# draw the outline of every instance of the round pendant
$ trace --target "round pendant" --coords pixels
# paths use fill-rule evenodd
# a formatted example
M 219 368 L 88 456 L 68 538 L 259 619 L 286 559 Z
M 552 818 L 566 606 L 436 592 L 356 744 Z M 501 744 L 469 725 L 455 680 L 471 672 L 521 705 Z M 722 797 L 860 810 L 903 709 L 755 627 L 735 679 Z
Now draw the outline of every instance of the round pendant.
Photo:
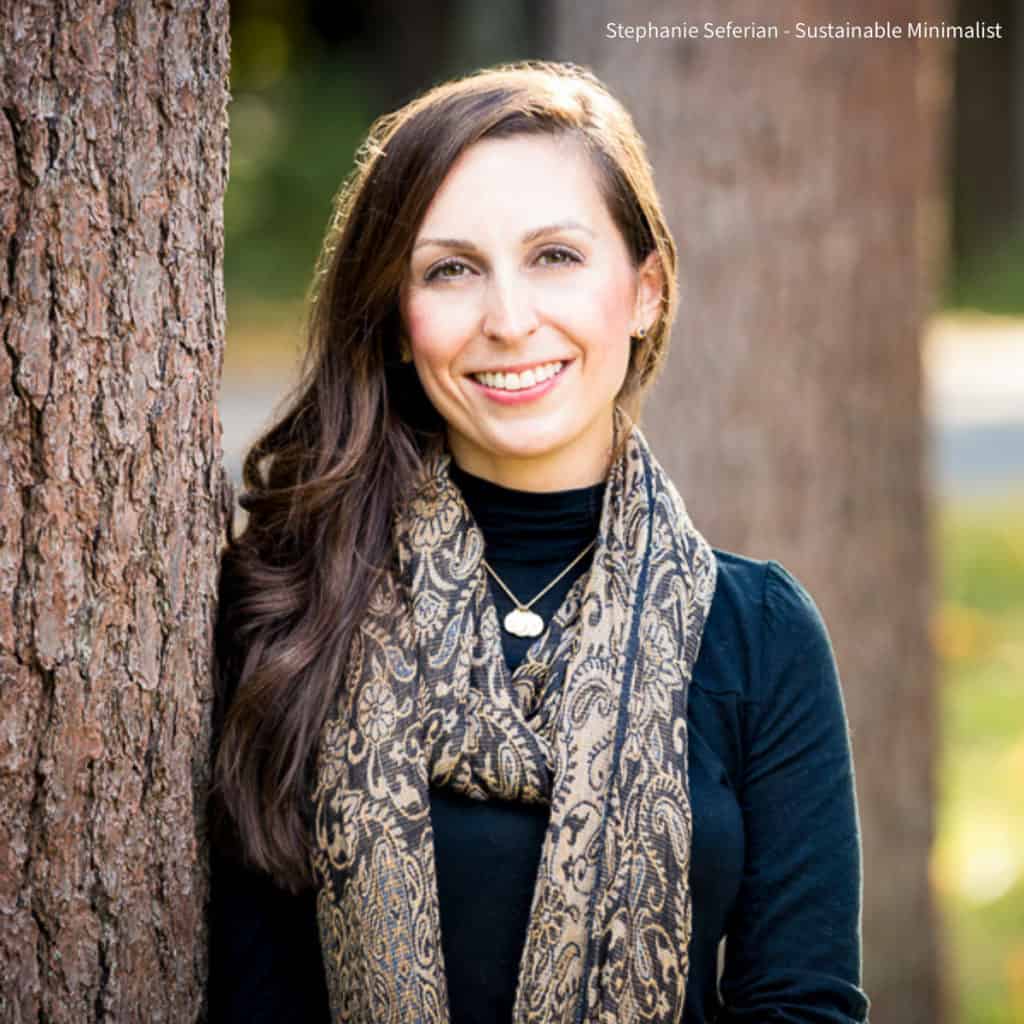
M 544 631 L 544 620 L 537 614 L 529 610 L 513 609 L 504 617 L 504 628 L 510 633 L 519 637 L 537 637 Z

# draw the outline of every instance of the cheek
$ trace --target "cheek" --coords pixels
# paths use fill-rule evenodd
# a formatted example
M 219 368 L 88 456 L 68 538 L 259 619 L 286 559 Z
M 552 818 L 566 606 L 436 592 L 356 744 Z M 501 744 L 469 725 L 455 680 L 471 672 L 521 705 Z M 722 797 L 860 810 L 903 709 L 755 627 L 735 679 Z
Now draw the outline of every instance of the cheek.
M 632 294 L 629 283 L 616 276 L 606 277 L 600 287 L 588 290 L 585 300 L 585 305 L 580 312 L 587 322 L 583 333 L 591 340 L 590 355 L 593 360 L 597 360 L 611 372 L 618 373 L 629 356 L 629 337 L 632 313 Z
M 621 333 L 624 328 L 628 333 L 629 323 L 632 314 L 633 296 L 632 281 L 616 277 L 601 291 L 600 308 L 603 322 L 609 332 Z
M 429 304 L 415 298 L 404 300 L 402 306 L 401 313 L 403 325 L 410 341 L 415 348 L 419 347 L 425 339 L 429 339 L 434 331 L 434 319 L 431 315 Z
M 409 298 L 403 307 L 402 318 L 414 354 L 420 360 L 434 367 L 447 362 L 456 356 L 461 348 L 466 330 L 467 318 L 455 303 L 442 301 L 430 295 L 414 295 Z
M 563 311 L 575 322 L 583 336 L 599 344 L 603 348 L 615 343 L 621 336 L 628 340 L 634 300 L 633 284 L 630 275 L 618 267 L 603 267 L 598 271 L 580 277 L 578 285 L 560 295 Z

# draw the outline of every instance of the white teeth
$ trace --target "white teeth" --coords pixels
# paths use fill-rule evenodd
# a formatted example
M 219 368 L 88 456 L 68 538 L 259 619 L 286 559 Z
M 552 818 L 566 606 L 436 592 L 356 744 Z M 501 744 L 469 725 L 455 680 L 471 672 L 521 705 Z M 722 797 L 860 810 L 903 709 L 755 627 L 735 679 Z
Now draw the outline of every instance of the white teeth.
M 474 378 L 487 387 L 514 391 L 531 387 L 555 375 L 563 367 L 564 363 L 559 361 L 542 365 L 519 374 L 515 373 L 483 373 L 473 374 Z

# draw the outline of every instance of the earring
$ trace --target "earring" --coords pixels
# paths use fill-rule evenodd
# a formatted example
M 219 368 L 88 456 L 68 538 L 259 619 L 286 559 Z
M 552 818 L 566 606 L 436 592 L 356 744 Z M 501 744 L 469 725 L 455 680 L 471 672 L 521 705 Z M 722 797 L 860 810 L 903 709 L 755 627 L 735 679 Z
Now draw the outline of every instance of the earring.
M 631 336 L 631 340 L 637 342 L 643 341 L 646 337 L 647 333 L 647 327 L 639 327 Z
M 405 364 L 412 362 L 412 356 L 411 352 L 403 339 L 401 346 L 400 361 Z

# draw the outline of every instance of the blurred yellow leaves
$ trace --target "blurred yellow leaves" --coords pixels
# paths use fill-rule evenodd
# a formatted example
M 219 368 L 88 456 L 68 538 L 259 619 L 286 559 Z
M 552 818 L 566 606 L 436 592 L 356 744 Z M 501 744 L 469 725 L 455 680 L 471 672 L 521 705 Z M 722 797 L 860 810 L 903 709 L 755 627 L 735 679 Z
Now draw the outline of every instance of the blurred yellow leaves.
M 1000 625 L 984 612 L 968 607 L 946 602 L 933 616 L 931 624 L 931 636 L 933 648 L 941 659 L 951 661 L 983 657 L 990 654 L 1001 633 Z

